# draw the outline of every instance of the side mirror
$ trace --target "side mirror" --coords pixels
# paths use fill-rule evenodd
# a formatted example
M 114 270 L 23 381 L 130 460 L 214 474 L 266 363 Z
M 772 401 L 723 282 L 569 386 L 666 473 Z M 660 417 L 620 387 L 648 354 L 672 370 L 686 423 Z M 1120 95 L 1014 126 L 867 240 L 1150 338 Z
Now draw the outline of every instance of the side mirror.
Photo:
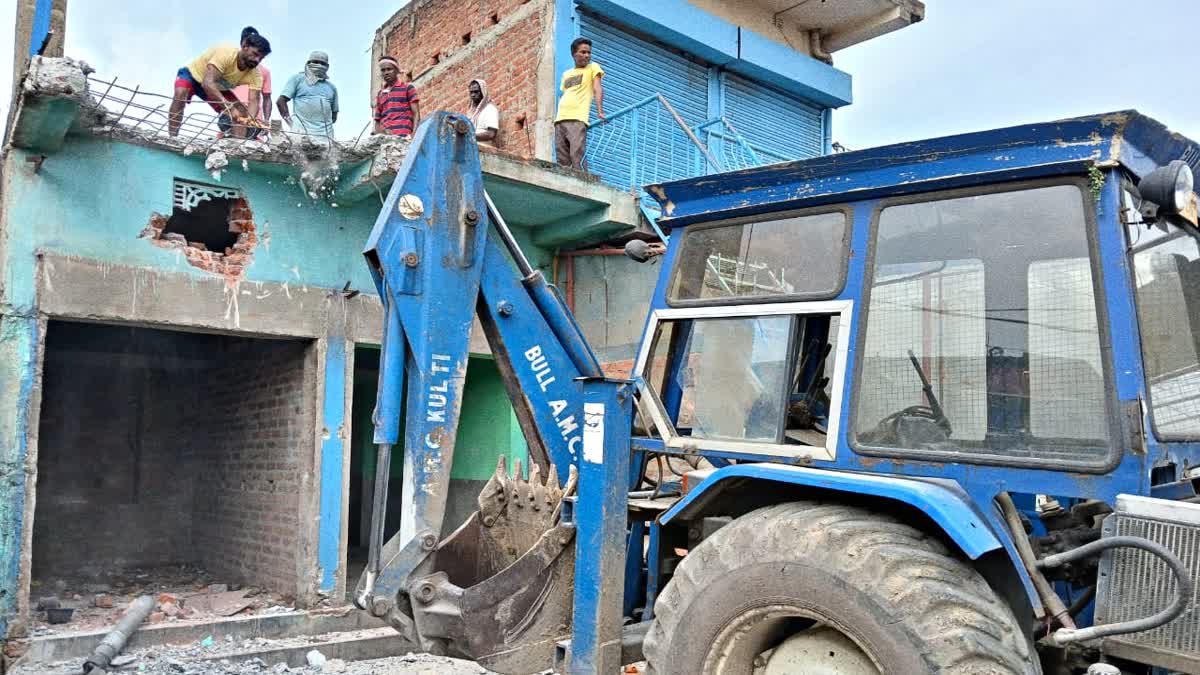
M 627 242 L 624 247 L 624 251 L 625 255 L 636 262 L 641 263 L 647 262 L 655 256 L 658 252 L 653 251 L 648 243 L 639 239 L 634 239 Z

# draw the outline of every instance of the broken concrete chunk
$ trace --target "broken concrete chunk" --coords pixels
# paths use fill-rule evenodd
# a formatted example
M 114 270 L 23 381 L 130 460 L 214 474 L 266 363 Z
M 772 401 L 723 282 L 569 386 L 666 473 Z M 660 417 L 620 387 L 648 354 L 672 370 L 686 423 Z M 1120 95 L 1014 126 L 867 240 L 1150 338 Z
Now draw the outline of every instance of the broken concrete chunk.
M 119 668 L 133 663 L 138 660 L 136 656 L 127 654 L 121 654 L 114 657 L 110 662 L 110 666 Z
M 306 654 L 306 661 L 310 667 L 320 668 L 324 666 L 327 660 L 325 656 L 320 651 L 313 649 Z
M 61 605 L 59 598 L 56 596 L 48 596 L 40 598 L 37 602 L 36 609 L 39 611 L 43 611 L 50 609 L 59 608 Z
M 331 659 L 322 666 L 322 673 L 342 673 L 347 670 L 347 666 L 346 662 L 340 659 Z
M 87 74 L 95 71 L 85 62 L 76 60 L 69 57 L 53 57 L 33 56 L 31 61 L 29 70 L 23 84 L 24 90 L 29 93 L 50 96 L 62 96 L 83 99 L 87 91 Z
M 93 601 L 93 605 L 98 608 L 110 609 L 114 607 L 114 601 L 111 595 L 100 593 L 94 596 Z
M 227 154 L 224 151 L 216 150 L 209 153 L 205 162 L 205 168 L 209 171 L 218 171 L 228 166 L 229 162 Z

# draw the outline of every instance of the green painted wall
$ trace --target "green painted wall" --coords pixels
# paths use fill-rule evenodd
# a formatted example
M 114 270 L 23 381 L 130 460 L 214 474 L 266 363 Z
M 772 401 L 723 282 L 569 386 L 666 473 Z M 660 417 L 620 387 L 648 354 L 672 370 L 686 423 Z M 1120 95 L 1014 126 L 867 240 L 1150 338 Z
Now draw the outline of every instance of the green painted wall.
M 469 360 L 462 412 L 451 478 L 466 480 L 486 480 L 493 474 L 500 454 L 508 455 L 510 470 L 515 459 L 527 460 L 527 448 L 498 369 L 492 357 L 474 356 Z
M 494 360 L 487 356 L 477 355 L 469 358 L 462 412 L 451 475 L 454 480 L 486 480 L 493 474 L 499 455 L 508 456 L 510 469 L 514 459 L 527 460 L 527 448 Z M 375 476 L 375 459 L 372 416 L 377 389 L 378 360 L 374 358 L 372 368 L 355 367 L 352 431 L 355 455 L 359 458 L 359 473 L 368 476 Z M 399 478 L 402 474 L 402 462 L 391 463 L 391 478 Z M 360 348 L 355 359 L 364 360 L 366 349 Z

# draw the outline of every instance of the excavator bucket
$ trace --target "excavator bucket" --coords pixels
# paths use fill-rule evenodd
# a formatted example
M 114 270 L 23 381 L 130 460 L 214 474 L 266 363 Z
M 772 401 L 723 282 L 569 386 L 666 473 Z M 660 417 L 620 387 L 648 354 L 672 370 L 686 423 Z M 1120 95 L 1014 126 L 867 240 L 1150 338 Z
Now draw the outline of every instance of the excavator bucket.
M 543 671 L 552 663 L 555 644 L 571 633 L 571 606 L 575 553 L 575 528 L 563 500 L 572 497 L 578 480 L 575 467 L 562 488 L 553 465 L 544 481 L 536 464 L 531 465 L 528 479 L 522 477 L 521 461 L 517 460 L 512 476 L 508 473 L 505 458 L 501 456 L 495 472 L 478 496 L 478 509 L 458 529 L 440 544 L 409 588 L 416 631 L 425 639 L 440 641 L 447 654 L 473 659 L 490 670 L 501 673 L 526 673 Z

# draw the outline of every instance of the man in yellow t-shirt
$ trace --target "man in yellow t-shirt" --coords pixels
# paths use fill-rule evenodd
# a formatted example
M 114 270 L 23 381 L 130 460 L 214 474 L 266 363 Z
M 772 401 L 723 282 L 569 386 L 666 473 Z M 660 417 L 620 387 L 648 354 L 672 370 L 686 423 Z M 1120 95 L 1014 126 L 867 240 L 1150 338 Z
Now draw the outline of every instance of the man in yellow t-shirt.
M 173 137 L 178 134 L 185 105 L 194 95 L 205 101 L 222 117 L 218 124 L 223 132 L 232 127 L 234 137 L 244 138 L 251 135 L 246 125 L 257 117 L 263 80 L 258 64 L 271 52 L 270 43 L 251 26 L 242 31 L 241 47 L 230 45 L 218 45 L 208 49 L 192 62 L 177 72 L 168 122 L 169 135 Z M 239 85 L 247 85 L 250 95 L 244 105 L 232 91 Z
M 557 164 L 583 170 L 591 105 L 594 97 L 599 119 L 604 120 L 602 79 L 605 73 L 600 65 L 591 61 L 592 41 L 586 38 L 577 38 L 571 44 L 571 52 L 576 66 L 563 73 L 560 88 L 562 92 L 554 125 Z

